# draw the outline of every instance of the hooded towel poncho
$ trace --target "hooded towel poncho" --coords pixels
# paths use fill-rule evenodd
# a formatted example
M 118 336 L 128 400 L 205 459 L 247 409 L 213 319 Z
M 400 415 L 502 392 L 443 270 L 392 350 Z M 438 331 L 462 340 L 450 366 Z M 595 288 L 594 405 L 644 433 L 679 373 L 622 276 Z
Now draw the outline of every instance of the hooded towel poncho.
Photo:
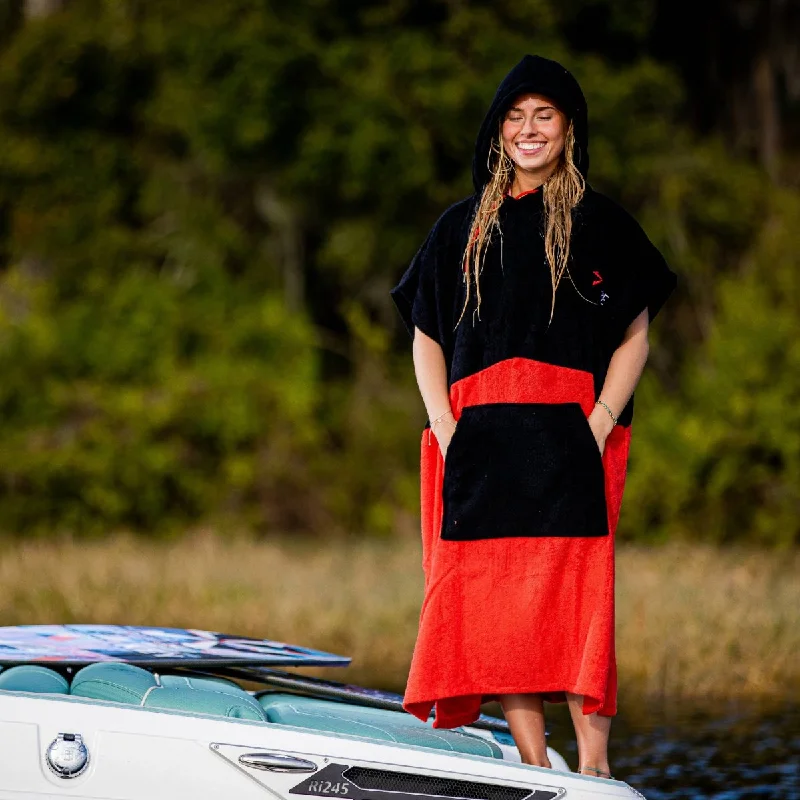
M 457 326 L 465 298 L 462 258 L 474 210 L 487 181 L 489 146 L 506 111 L 519 94 L 533 92 L 551 98 L 574 123 L 574 162 L 586 178 L 589 164 L 587 106 L 578 82 L 561 64 L 528 55 L 503 80 L 478 134 L 473 166 L 475 194 L 449 208 L 436 223 L 392 294 L 409 332 L 416 327 L 441 345 L 446 360 L 451 406 L 458 423 L 444 462 L 437 443 L 426 428 L 421 440 L 421 509 L 425 593 L 404 703 L 407 710 L 424 721 L 435 706 L 434 727 L 451 728 L 475 721 L 481 702 L 505 693 L 537 693 L 557 702 L 568 692 L 584 696 L 584 713 L 616 714 L 617 681 L 614 648 L 614 538 L 626 476 L 634 398 L 623 409 L 601 456 L 587 420 L 602 389 L 610 359 L 631 322 L 647 307 L 652 322 L 678 280 L 636 221 L 620 207 L 588 186 L 574 214 L 570 262 L 557 290 L 553 320 L 548 326 L 553 288 L 544 248 L 542 191 L 505 198 L 500 210 L 502 248 L 495 237 L 488 249 L 482 273 L 480 316 L 473 315 L 475 298 Z

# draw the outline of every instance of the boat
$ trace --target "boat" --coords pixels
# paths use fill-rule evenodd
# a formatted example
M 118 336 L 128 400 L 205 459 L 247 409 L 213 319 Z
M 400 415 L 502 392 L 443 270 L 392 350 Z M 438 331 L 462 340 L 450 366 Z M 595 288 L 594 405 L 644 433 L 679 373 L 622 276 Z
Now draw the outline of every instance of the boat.
M 0 626 L 0 800 L 38 800 L 49 798 L 136 800 L 291 800 L 297 796 L 366 800 L 576 800 L 643 797 L 625 782 L 573 774 L 560 754 L 550 748 L 551 770 L 523 764 L 504 720 L 483 715 L 471 725 L 452 730 L 436 729 L 403 711 L 401 695 L 304 675 L 298 669 L 308 667 L 347 667 L 348 657 L 284 643 L 192 629 L 105 625 Z

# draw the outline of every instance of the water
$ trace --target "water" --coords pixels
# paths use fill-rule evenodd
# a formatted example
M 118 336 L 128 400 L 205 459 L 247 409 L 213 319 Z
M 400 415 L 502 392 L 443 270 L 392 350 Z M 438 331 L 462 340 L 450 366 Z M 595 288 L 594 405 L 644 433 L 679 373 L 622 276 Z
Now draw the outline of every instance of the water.
M 628 782 L 651 800 L 792 800 L 800 800 L 800 704 L 768 710 L 754 706 L 696 708 L 690 704 L 676 704 L 668 709 L 623 708 L 613 722 L 610 758 L 614 776 Z M 551 743 L 567 760 L 572 769 L 576 767 L 577 755 L 570 720 L 562 706 L 547 706 Z

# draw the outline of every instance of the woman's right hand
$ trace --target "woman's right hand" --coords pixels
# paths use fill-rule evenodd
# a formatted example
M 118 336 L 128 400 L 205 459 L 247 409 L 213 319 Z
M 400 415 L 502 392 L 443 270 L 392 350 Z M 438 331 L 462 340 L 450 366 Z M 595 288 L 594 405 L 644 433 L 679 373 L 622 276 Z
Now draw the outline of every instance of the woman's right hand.
M 446 459 L 446 453 L 455 430 L 453 426 L 449 424 L 441 424 L 437 426 L 436 437 L 443 459 Z

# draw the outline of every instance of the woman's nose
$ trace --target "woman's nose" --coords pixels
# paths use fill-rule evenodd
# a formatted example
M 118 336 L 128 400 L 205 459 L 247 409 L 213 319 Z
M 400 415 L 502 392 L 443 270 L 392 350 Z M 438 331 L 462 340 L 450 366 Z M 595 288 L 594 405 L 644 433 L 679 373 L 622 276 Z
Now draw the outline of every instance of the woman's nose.
M 523 133 L 535 134 L 538 130 L 536 120 L 534 115 L 526 118 L 523 125 L 522 132 Z

